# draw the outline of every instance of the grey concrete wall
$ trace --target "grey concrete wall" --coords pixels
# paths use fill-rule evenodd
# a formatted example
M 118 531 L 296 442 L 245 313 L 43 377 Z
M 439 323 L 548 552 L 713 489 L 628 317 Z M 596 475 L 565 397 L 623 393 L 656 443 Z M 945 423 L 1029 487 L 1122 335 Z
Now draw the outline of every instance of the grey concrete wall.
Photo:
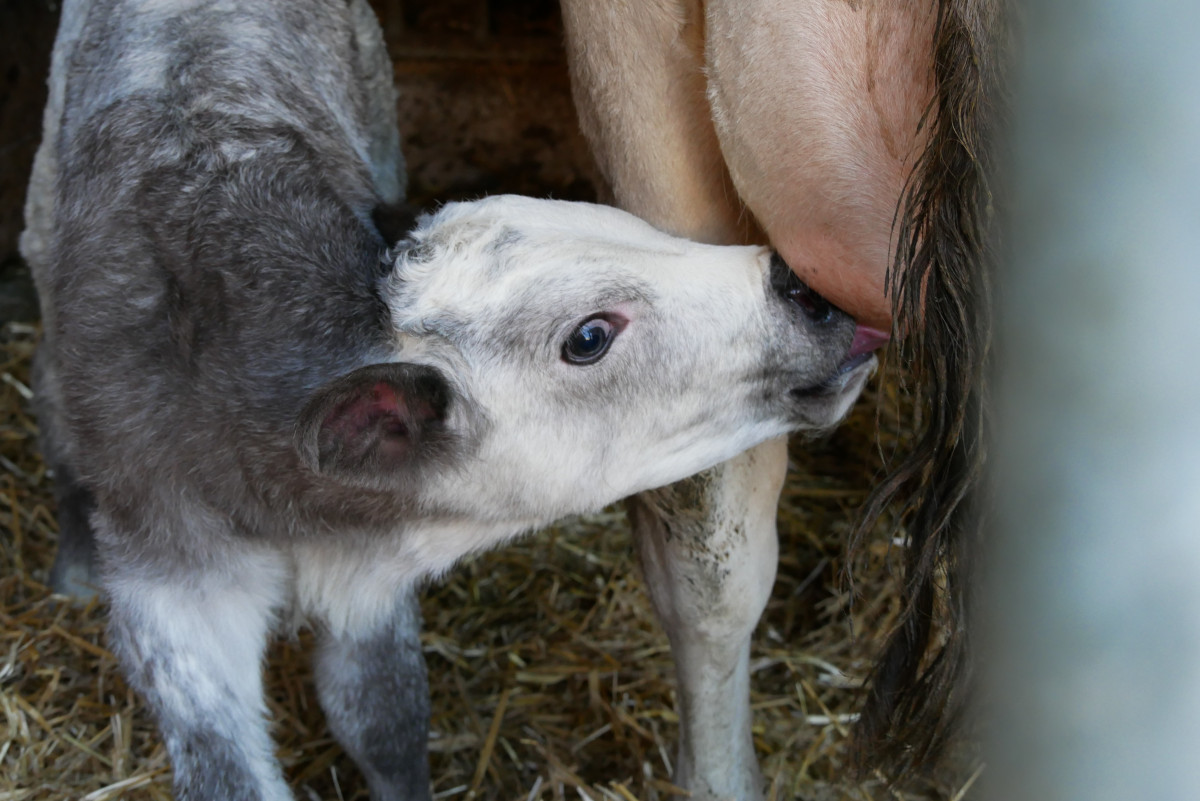
M 990 756 L 991 801 L 1195 801 L 1200 798 L 1200 366 L 1200 6 L 1193 2 L 1092 0 L 1027 4 L 1016 108 L 1014 212 L 1008 240 L 1011 252 L 1002 281 L 1001 384 L 993 574 L 986 615 L 993 621 L 989 669 L 997 735 Z

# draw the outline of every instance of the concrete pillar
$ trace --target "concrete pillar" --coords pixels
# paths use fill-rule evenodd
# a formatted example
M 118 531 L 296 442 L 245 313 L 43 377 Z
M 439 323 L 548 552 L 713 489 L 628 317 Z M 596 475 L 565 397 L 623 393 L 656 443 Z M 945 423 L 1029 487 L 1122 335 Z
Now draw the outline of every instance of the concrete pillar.
M 1010 253 L 999 276 L 1001 383 L 996 464 L 996 520 L 985 621 L 991 623 L 991 649 L 986 658 L 997 733 L 988 758 L 989 801 L 1195 801 L 1200 798 L 1200 4 L 1184 0 L 1068 0 L 1027 3 L 1017 75 L 1014 213 L 1006 235 Z

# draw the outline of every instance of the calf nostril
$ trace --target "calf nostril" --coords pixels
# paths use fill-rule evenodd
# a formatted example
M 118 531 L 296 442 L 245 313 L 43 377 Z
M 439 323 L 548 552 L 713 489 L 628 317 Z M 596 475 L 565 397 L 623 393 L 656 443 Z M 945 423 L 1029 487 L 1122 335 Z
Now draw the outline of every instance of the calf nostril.
M 786 291 L 787 297 L 795 303 L 815 322 L 822 323 L 828 322 L 833 317 L 834 307 L 828 301 L 797 280 L 796 285 L 789 286 Z
M 772 253 L 770 269 L 771 283 L 782 296 L 797 305 L 810 319 L 819 324 L 828 322 L 834 317 L 836 309 L 833 305 L 806 285 L 790 268 L 777 253 Z

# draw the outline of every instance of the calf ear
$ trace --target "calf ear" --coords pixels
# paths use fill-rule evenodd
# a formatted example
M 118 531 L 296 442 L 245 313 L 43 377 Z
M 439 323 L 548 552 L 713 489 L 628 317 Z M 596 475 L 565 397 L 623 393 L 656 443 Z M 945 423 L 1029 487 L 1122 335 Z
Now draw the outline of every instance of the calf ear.
M 297 450 L 309 468 L 320 474 L 375 485 L 402 471 L 416 468 L 445 454 L 451 440 L 446 424 L 451 398 L 450 388 L 440 373 L 432 367 L 410 364 L 378 364 L 359 369 L 318 390 L 302 411 L 295 433 Z

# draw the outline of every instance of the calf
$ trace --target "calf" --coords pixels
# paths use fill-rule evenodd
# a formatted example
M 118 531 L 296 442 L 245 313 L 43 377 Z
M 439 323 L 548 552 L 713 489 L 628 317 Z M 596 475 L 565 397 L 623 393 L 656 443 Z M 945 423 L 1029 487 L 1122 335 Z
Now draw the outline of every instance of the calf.
M 65 3 L 23 245 L 41 292 L 46 333 L 36 361 L 40 420 L 61 503 L 62 547 L 53 577 L 66 590 L 97 580 L 110 599 L 110 642 L 130 680 L 152 706 L 170 753 L 179 799 L 285 799 L 290 794 L 271 753 L 259 666 L 269 632 L 303 617 L 319 631 L 317 689 L 332 731 L 363 770 L 375 800 L 428 797 L 427 692 L 413 587 L 461 558 L 567 514 L 593 510 L 632 493 L 671 483 L 790 430 L 830 427 L 848 409 L 873 365 L 851 319 L 811 292 L 766 248 L 704 246 L 670 236 L 623 212 L 600 206 L 504 197 L 446 206 L 389 243 L 374 220 L 403 194 L 389 68 L 376 22 L 362 0 L 268 0 L 235 4 L 189 0 L 77 0 Z

